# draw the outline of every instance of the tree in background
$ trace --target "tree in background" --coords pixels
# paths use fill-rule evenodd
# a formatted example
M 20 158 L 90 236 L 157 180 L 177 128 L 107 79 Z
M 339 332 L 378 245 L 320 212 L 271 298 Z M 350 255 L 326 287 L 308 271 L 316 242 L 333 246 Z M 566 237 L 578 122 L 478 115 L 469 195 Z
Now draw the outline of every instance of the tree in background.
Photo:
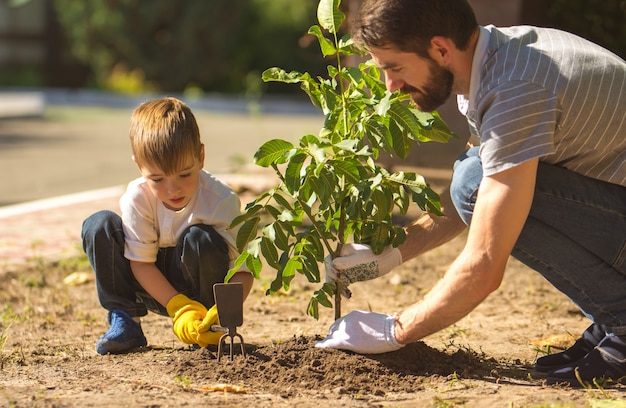
M 529 24 L 553 27 L 577 34 L 612 51 L 621 57 L 626 59 L 626 0 L 524 0 L 523 4 L 522 17 L 523 22 Z
M 261 83 L 260 74 L 268 66 L 283 64 L 296 69 L 317 66 L 322 70 L 325 64 L 301 37 L 302 29 L 314 16 L 317 2 L 313 0 L 212 0 L 208 1 L 186 0 L 174 2 L 170 0 L 92 0 L 88 1 L 54 0 L 55 11 L 62 26 L 74 56 L 92 68 L 94 86 L 101 88 L 120 88 L 127 91 L 153 89 L 161 91 L 180 92 L 189 87 L 218 92 L 242 92 Z M 258 78 L 256 83 L 251 77 Z
M 626 0 L 552 0 L 548 12 L 548 18 L 554 26 L 577 34 L 601 45 L 626 59 Z
M 315 38 L 301 35 L 301 30 L 315 15 L 316 0 L 143 0 L 6 0 L 8 5 L 17 8 L 29 3 L 41 3 L 46 10 L 46 21 L 40 35 L 45 47 L 45 61 L 28 65 L 4 64 L 0 81 L 4 85 L 73 87 L 90 87 L 129 92 L 150 90 L 179 92 L 189 88 L 203 91 L 259 94 L 266 90 L 278 93 L 294 91 L 291 87 L 275 84 L 265 89 L 259 75 L 268 67 L 277 65 L 300 71 L 307 70 L 313 74 L 323 74 L 325 63 L 309 44 Z M 626 56 L 626 0 L 522 0 L 521 23 L 555 27 L 578 34 L 613 51 L 622 57 Z

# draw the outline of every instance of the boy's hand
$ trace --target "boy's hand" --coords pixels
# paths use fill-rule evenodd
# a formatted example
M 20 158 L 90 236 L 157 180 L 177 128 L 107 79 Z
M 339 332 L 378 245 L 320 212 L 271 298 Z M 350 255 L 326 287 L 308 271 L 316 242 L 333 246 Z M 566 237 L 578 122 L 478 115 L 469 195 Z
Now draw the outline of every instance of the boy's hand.
M 189 344 L 197 344 L 204 348 L 209 344 L 218 344 L 220 336 L 224 333 L 214 332 L 200 332 L 199 328 L 202 324 L 208 313 L 206 307 L 200 303 L 190 299 L 186 296 L 182 294 L 178 294 L 170 300 L 166 306 L 168 313 L 173 320 L 173 330 L 177 337 L 183 342 Z M 215 308 L 214 316 L 217 316 L 217 309 Z
M 211 330 L 211 326 L 215 324 L 219 324 L 219 320 L 218 316 L 217 305 L 215 305 L 209 309 L 201 323 L 198 327 L 198 331 L 202 333 L 202 332 L 206 332 Z

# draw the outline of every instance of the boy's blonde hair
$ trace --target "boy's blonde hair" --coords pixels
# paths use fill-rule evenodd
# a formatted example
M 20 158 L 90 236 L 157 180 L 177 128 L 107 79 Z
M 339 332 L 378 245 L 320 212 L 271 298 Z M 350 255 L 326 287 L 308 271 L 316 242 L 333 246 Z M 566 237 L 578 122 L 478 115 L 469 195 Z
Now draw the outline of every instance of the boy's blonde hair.
M 150 165 L 159 168 L 166 175 L 172 175 L 181 169 L 189 158 L 201 160 L 201 142 L 199 130 L 195 117 L 188 106 L 184 102 L 172 97 L 165 97 L 143 103 L 136 108 L 131 116 L 130 133 L 131 145 L 135 161 L 139 166 Z

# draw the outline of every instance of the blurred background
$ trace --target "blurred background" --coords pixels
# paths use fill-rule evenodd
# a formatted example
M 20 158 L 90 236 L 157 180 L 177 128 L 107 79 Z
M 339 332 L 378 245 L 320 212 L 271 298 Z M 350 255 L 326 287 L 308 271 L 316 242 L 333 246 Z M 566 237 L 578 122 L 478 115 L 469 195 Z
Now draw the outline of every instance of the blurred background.
M 128 120 L 133 107 L 151 96 L 167 94 L 182 97 L 196 112 L 209 154 L 206 167 L 213 172 L 234 172 L 251 161 L 254 151 L 265 141 L 276 137 L 297 139 L 307 133 L 317 133 L 322 124 L 320 116 L 298 86 L 262 82 L 260 75 L 267 68 L 277 66 L 288 70 L 307 71 L 313 75 L 324 74 L 328 63 L 320 55 L 316 38 L 306 34 L 308 27 L 316 23 L 316 0 L 0 0 L 0 173 L 0 206 L 125 183 L 138 175 L 131 160 L 127 138 Z M 500 25 L 529 24 L 556 27 L 581 35 L 624 57 L 626 52 L 626 0 L 470 0 L 480 23 Z M 452 101 L 439 110 L 444 119 L 461 138 L 446 145 L 436 145 L 414 150 L 406 165 L 447 168 L 465 142 L 466 125 Z M 342 7 L 348 14 L 358 6 L 358 0 L 343 0 Z
M 275 84 L 268 86 L 260 82 L 260 73 L 268 67 L 279 66 L 295 70 L 322 73 L 325 67 L 312 37 L 305 34 L 309 26 L 316 23 L 317 0 L 117 0 L 0 0 L 0 86 L 19 87 L 85 88 L 127 93 L 154 92 L 178 92 L 195 95 L 205 93 L 223 93 L 253 96 L 299 92 L 297 88 Z M 622 57 L 626 54 L 626 0 L 471 0 L 481 24 L 493 23 L 498 25 L 531 24 L 558 27 L 578 34 L 608 48 Z M 359 0 L 344 0 L 344 9 L 357 5 Z

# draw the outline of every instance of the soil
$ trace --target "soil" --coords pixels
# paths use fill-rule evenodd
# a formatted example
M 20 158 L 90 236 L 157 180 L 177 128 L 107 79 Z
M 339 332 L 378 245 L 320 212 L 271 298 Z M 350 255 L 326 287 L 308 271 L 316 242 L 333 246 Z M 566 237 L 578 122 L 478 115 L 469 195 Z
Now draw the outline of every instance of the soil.
M 0 406 L 5 407 L 154 407 L 218 405 L 222 407 L 303 407 L 334 406 L 357 407 L 487 407 L 588 406 L 597 400 L 623 407 L 623 386 L 615 385 L 586 390 L 545 385 L 545 376 L 533 370 L 535 357 L 570 345 L 589 323 L 574 305 L 539 276 L 512 259 L 501 287 L 467 317 L 451 327 L 392 353 L 377 355 L 360 355 L 349 352 L 314 348 L 314 343 L 325 335 L 334 315 L 332 310 L 322 308 L 318 322 L 305 314 L 306 304 L 316 286 L 297 279 L 289 293 L 268 297 L 263 292 L 273 277 L 270 270 L 256 284 L 244 307 L 244 324 L 236 330 L 245 339 L 245 357 L 235 340 L 232 360 L 227 346 L 219 357 L 216 348 L 196 349 L 176 341 L 168 318 L 150 314 L 141 321 L 149 346 L 131 354 L 100 356 L 95 351 L 95 340 L 107 330 L 106 313 L 98 304 L 93 276 L 84 260 L 71 259 L 54 265 L 40 264 L 10 268 L 0 273 L 1 336 Z M 379 280 L 351 285 L 353 297 L 342 302 L 344 313 L 355 308 L 393 314 L 421 298 L 445 271 L 465 242 L 463 235 L 446 246 L 411 261 Z M 68 276 L 85 278 L 77 281 L 63 283 Z

